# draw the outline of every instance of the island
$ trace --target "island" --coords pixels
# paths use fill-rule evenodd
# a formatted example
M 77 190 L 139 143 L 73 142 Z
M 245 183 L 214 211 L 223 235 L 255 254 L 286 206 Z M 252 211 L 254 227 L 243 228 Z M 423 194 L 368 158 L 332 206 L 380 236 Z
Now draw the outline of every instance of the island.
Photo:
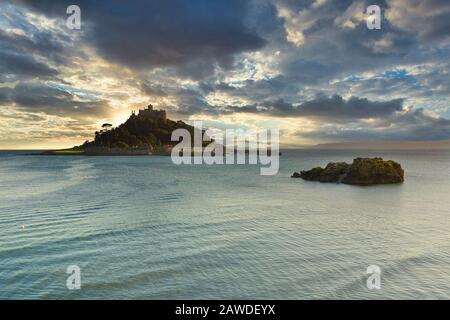
M 137 113 L 133 110 L 128 120 L 115 128 L 109 123 L 103 124 L 101 130 L 95 132 L 95 136 L 93 141 L 87 141 L 81 145 L 69 149 L 49 150 L 41 153 L 45 155 L 169 155 L 174 145 L 178 143 L 177 141 L 171 141 L 171 135 L 174 130 L 179 129 L 187 129 L 194 137 L 194 131 L 198 129 L 181 121 L 176 121 L 168 119 L 165 110 L 155 110 L 151 104 L 144 109 L 140 109 Z
M 352 164 L 348 164 L 344 162 L 329 162 L 325 168 L 317 167 L 304 171 L 293 173 L 292 178 L 301 178 L 308 181 L 339 183 L 354 185 L 366 185 L 387 184 L 400 183 L 404 182 L 404 171 L 399 163 L 391 160 L 386 161 L 378 157 L 376 158 L 358 158 L 354 159 Z

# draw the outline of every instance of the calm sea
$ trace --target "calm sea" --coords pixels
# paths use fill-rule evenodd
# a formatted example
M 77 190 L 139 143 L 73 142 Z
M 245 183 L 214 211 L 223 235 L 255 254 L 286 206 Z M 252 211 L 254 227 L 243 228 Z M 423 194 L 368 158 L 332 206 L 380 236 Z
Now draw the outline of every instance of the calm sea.
M 110 298 L 161 299 L 311 299 L 450 298 L 450 152 L 410 151 L 291 151 L 283 151 L 279 175 L 259 176 L 259 167 L 246 165 L 200 166 L 174 166 L 169 157 L 103 157 L 14 155 L 18 152 L 1 152 L 0 157 L 0 299 L 106 299 Z M 348 161 L 357 156 L 380 156 L 400 162 L 406 172 L 406 182 L 401 185 L 364 187 L 310 182 L 290 178 L 292 172 L 335 161 Z M 381 267 L 381 290 L 368 290 L 366 269 L 370 264 Z M 71 264 L 81 268 L 81 290 L 68 290 L 66 269 Z

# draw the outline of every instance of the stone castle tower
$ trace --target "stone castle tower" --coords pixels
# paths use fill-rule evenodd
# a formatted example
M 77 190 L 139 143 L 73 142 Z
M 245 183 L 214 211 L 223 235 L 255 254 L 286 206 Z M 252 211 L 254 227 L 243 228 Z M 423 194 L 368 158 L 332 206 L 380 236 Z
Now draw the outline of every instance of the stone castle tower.
M 166 111 L 164 110 L 155 110 L 151 104 L 145 109 L 140 109 L 138 115 L 140 117 L 151 118 L 155 119 L 160 119 L 165 121 L 167 118 Z M 135 113 L 133 110 L 132 115 L 135 115 Z

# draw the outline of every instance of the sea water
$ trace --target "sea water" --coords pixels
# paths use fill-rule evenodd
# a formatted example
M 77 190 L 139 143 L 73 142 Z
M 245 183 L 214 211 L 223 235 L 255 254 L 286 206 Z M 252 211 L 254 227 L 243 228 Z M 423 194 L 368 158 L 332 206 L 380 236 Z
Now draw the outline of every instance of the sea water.
M 297 299 L 377 299 L 450 298 L 450 153 L 445 151 L 349 151 L 284 150 L 280 160 L 280 172 L 274 176 L 261 176 L 256 165 L 174 165 L 169 157 L 131 157 L 37 156 L 7 152 L 0 152 L 0 299 Z M 338 184 L 325 184 L 289 178 L 293 172 L 336 161 L 349 161 L 358 156 L 380 156 L 400 162 L 406 171 L 404 184 L 363 187 Z M 381 289 L 368 289 L 366 268 L 377 265 L 381 271 Z M 74 265 L 80 268 L 80 290 L 68 290 L 66 268 Z

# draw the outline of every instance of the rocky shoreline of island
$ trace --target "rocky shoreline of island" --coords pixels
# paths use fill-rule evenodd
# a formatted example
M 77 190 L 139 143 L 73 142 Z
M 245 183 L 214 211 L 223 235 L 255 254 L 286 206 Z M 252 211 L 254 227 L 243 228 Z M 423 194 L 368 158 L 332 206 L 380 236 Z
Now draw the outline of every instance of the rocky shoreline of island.
M 43 152 L 34 155 L 60 156 L 148 156 L 154 154 L 147 149 L 130 149 L 110 148 L 106 148 L 101 148 L 89 149 L 89 148 L 82 150 L 71 149 L 51 150 L 47 150 Z

